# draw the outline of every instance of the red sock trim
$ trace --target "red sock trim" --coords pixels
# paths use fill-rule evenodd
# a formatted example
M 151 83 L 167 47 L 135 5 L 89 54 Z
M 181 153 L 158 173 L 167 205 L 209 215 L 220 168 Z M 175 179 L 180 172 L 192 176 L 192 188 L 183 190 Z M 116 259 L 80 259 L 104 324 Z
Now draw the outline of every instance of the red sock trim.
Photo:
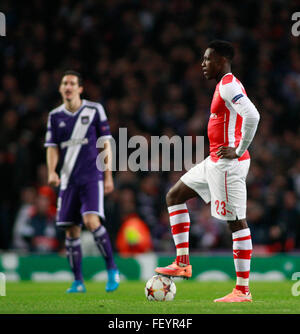
M 252 250 L 240 250 L 236 249 L 238 250 L 233 250 L 233 253 L 234 259 L 251 259 Z
M 188 210 L 187 209 L 184 209 L 180 210 L 174 211 L 170 213 L 169 212 L 169 216 L 172 216 L 184 213 L 188 213 Z
M 181 256 L 177 256 L 176 259 L 177 264 L 181 263 L 182 264 L 188 265 L 190 264 L 189 259 L 189 255 L 179 255 Z
M 246 286 L 236 285 L 236 289 L 240 291 L 245 294 L 249 292 L 249 286 Z
M 177 243 L 176 248 L 189 248 L 189 242 L 186 242 L 178 244 Z
M 172 226 L 171 229 L 171 231 L 173 235 L 186 232 L 189 232 L 190 226 L 190 222 L 183 222 Z
M 249 236 L 241 237 L 233 239 L 233 241 L 242 241 L 251 239 L 251 235 L 247 235 Z
M 246 271 L 242 272 L 236 272 L 236 276 L 239 277 L 246 279 L 248 279 L 250 274 L 250 271 Z

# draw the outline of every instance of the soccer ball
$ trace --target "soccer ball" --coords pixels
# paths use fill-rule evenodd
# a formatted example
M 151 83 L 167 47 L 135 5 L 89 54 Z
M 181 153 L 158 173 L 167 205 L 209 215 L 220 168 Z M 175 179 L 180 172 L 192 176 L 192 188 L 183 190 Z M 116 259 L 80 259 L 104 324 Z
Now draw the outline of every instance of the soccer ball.
M 176 286 L 172 279 L 164 276 L 159 275 L 155 275 L 147 281 L 145 288 L 145 292 L 146 298 L 150 301 L 172 301 L 174 298 L 176 294 Z

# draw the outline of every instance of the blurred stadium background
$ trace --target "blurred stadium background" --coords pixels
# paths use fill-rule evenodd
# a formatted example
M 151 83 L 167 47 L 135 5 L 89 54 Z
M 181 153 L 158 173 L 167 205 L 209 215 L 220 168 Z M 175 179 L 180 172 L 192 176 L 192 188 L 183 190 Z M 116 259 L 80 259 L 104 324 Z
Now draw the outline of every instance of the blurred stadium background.
M 269 0 L 220 1 L 164 0 L 110 0 L 106 1 L 86 0 L 78 1 L 66 0 L 13 2 L 2 0 L 0 10 L 6 15 L 7 35 L 0 38 L 0 120 L 0 247 L 1 251 L 0 270 L 6 273 L 10 279 L 37 279 L 50 278 L 44 273 L 68 270 L 64 256 L 64 234 L 55 228 L 56 191 L 47 186 L 47 172 L 43 145 L 48 112 L 60 104 L 60 97 L 57 91 L 62 72 L 68 68 L 81 72 L 84 78 L 84 98 L 101 102 L 106 109 L 114 138 L 118 140 L 119 127 L 128 128 L 128 137 L 139 134 L 148 138 L 152 135 L 205 135 L 211 99 L 215 84 L 204 79 L 200 66 L 203 53 L 208 42 L 213 39 L 225 39 L 233 42 L 236 48 L 233 71 L 242 82 L 261 115 L 259 128 L 251 147 L 252 163 L 248 179 L 248 223 L 251 229 L 254 247 L 253 272 L 269 274 L 268 278 L 289 278 L 299 265 L 300 235 L 300 138 L 299 134 L 300 86 L 300 67 L 299 38 L 291 34 L 291 14 L 300 10 L 299 1 Z M 175 250 L 170 232 L 164 194 L 180 176 L 179 172 L 136 173 L 128 171 L 114 173 L 116 191 L 106 198 L 106 226 L 111 234 L 122 274 L 130 279 L 147 277 L 157 262 L 166 263 Z M 231 236 L 224 223 L 211 217 L 209 208 L 199 199 L 188 201 L 192 222 L 190 242 L 195 268 L 218 270 L 224 269 L 225 277 L 233 275 Z M 95 278 L 101 265 L 91 237 L 85 232 L 82 237 L 86 263 L 86 278 Z

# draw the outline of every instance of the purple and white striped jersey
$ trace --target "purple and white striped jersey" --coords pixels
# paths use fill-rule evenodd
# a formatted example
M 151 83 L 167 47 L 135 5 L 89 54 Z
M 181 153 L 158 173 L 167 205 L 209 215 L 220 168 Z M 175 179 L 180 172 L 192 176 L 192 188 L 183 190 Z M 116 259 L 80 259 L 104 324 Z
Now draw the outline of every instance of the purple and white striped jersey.
M 49 113 L 47 127 L 45 142 L 44 146 L 47 147 L 55 146 L 59 148 L 60 156 L 59 165 L 60 169 L 61 189 L 66 189 L 68 185 L 81 185 L 91 181 L 99 180 L 103 180 L 103 173 L 97 169 L 96 162 L 98 151 L 95 144 L 100 136 L 102 139 L 111 138 L 110 128 L 104 108 L 101 104 L 82 99 L 82 106 L 74 113 L 67 110 L 63 104 L 53 110 Z

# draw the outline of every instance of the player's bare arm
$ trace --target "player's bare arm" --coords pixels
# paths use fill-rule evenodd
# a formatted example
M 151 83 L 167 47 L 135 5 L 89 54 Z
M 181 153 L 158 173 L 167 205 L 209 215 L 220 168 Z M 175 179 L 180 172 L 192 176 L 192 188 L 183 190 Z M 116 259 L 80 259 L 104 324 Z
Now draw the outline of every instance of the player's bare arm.
M 114 188 L 114 184 L 113 180 L 112 173 L 107 171 L 107 172 L 104 173 L 104 195 L 107 195 L 113 192 Z
M 105 165 L 104 176 L 104 194 L 106 195 L 111 193 L 114 189 L 114 185 L 112 173 L 112 153 L 111 144 L 109 140 L 105 140 L 104 145 L 104 149 L 102 149 L 106 151 L 106 157 L 104 160 Z
M 47 157 L 48 177 L 48 181 L 49 185 L 57 187 L 60 183 L 60 179 L 57 173 L 56 174 L 56 169 L 59 158 L 59 151 L 57 147 L 48 147 L 47 150 Z

